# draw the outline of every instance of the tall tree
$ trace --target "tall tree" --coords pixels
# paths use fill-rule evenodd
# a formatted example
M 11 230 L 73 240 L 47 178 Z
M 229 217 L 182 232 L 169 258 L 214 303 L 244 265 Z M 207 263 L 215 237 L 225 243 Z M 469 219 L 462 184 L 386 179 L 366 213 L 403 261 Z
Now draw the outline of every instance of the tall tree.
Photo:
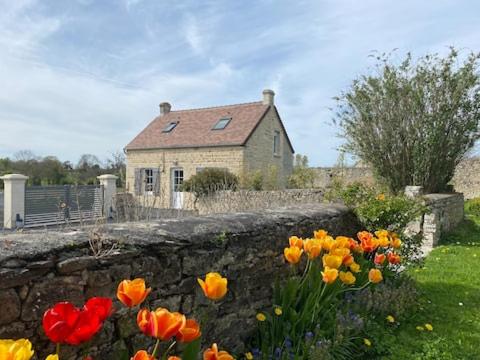
M 362 76 L 353 82 L 350 88 L 338 98 L 338 106 L 335 121 L 342 128 L 342 134 L 347 141 L 345 148 L 371 166 L 376 174 L 386 182 L 393 191 L 399 192 L 407 185 L 421 185 L 429 192 L 439 192 L 445 190 L 454 173 L 455 168 L 479 137 L 480 111 L 480 78 L 478 70 L 479 54 L 470 53 L 462 62 L 457 51 L 451 47 L 449 54 L 443 58 L 436 55 L 427 55 L 414 61 L 409 53 L 399 65 L 392 62 L 389 55 L 377 56 L 376 74 Z

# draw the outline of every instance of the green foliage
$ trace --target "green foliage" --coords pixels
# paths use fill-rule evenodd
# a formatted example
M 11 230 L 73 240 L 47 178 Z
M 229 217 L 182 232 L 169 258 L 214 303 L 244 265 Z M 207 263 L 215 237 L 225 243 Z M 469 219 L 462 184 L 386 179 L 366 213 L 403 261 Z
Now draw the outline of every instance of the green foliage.
M 384 229 L 398 233 L 402 233 L 408 223 L 416 219 L 426 211 L 426 207 L 418 200 L 409 198 L 403 195 L 394 195 L 381 193 L 374 189 L 358 183 L 347 186 L 337 192 L 338 195 L 344 202 L 347 206 L 351 207 L 363 225 L 367 230 L 372 232 L 378 229 Z
M 475 217 L 480 217 L 480 198 L 476 198 L 468 200 L 465 203 L 465 210 L 468 215 Z
M 302 156 L 301 154 L 297 154 L 295 158 L 293 170 L 288 180 L 288 184 L 289 188 L 299 189 L 310 188 L 314 188 L 315 173 L 313 169 L 308 166 L 308 160 L 307 156 Z
M 216 168 L 207 168 L 191 177 L 182 184 L 182 191 L 192 192 L 198 197 L 209 195 L 217 191 L 226 190 L 235 190 L 238 185 L 238 177 L 227 170 Z
M 370 75 L 366 75 L 354 80 L 349 90 L 338 97 L 338 109 L 335 122 L 339 124 L 347 141 L 346 150 L 357 156 L 372 167 L 376 176 L 383 180 L 393 192 L 402 191 L 406 185 L 422 185 L 427 192 L 440 192 L 447 189 L 457 164 L 480 136 L 479 128 L 480 118 L 480 76 L 478 70 L 478 63 L 480 55 L 471 53 L 462 64 L 457 51 L 452 48 L 450 52 L 444 59 L 434 55 L 427 55 L 414 62 L 410 54 L 398 65 L 392 62 L 390 56 L 384 54 L 377 57 L 376 73 Z
M 113 174 L 119 177 L 117 184 L 120 187 L 124 186 L 125 180 L 125 159 L 122 153 L 116 153 L 103 164 L 94 155 L 84 154 L 76 166 L 68 161 L 62 162 L 53 156 L 39 157 L 28 151 L 20 151 L 14 155 L 14 159 L 6 158 L 0 159 L 0 175 L 12 173 L 19 173 L 28 176 L 28 185 L 53 185 L 76 184 L 82 185 L 98 183 L 97 176 L 107 173 Z M 0 182 L 0 188 L 3 188 L 3 182 Z
M 266 190 L 275 190 L 279 189 L 280 185 L 279 180 L 279 174 L 277 166 L 273 165 L 263 170 L 248 171 L 242 174 L 241 183 L 242 189 L 259 191 Z

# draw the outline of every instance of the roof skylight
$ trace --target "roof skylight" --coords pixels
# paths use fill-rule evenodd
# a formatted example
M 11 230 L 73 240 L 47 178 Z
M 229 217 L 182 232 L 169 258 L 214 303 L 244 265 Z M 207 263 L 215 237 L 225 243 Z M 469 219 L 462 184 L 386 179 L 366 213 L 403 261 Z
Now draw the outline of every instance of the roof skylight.
M 163 130 L 162 132 L 166 133 L 170 132 L 177 126 L 178 122 L 170 122 Z
M 231 118 L 222 118 L 213 126 L 212 130 L 223 130 L 228 125 L 231 120 Z

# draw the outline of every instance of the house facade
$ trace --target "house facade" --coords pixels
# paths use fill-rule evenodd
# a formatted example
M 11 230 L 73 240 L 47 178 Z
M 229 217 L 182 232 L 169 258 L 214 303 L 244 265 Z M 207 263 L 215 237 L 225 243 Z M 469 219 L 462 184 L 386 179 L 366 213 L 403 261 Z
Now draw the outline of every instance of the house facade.
M 161 103 L 159 115 L 125 147 L 127 163 L 126 184 L 127 190 L 137 196 L 148 197 L 155 206 L 169 208 L 185 208 L 185 195 L 180 190 L 183 181 L 206 168 L 218 168 L 227 169 L 241 178 L 257 172 L 267 177 L 267 172 L 274 173 L 279 187 L 285 187 L 293 168 L 293 157 L 294 151 L 274 102 L 274 91 L 264 89 L 262 101 L 249 103 L 197 109 L 172 111 L 170 103 Z

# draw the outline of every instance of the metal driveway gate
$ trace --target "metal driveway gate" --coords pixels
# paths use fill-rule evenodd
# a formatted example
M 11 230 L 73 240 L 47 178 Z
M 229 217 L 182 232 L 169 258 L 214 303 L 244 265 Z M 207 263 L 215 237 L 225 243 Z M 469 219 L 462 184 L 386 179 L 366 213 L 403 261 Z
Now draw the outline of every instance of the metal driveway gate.
M 80 222 L 88 220 L 92 220 L 103 216 L 103 187 L 100 185 L 66 185 L 64 186 L 38 186 L 26 187 L 25 196 L 25 216 L 24 227 L 30 227 L 56 225 L 73 222 Z

